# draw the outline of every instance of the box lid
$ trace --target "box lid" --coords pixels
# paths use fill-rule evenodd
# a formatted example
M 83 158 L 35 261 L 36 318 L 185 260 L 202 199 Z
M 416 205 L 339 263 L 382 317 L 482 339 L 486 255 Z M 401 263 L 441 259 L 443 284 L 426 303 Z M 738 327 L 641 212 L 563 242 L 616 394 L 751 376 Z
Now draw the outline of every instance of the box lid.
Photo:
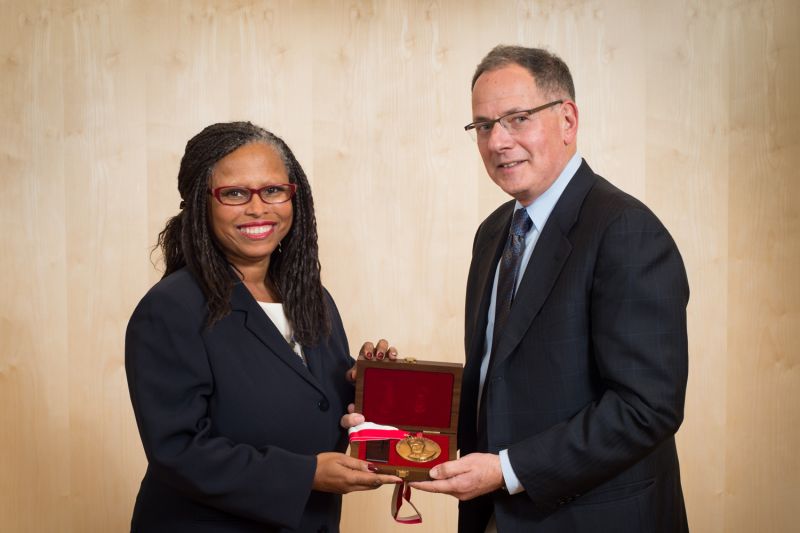
M 435 431 L 456 433 L 463 366 L 460 364 L 407 359 L 395 361 L 370 361 L 361 359 L 357 363 L 356 411 L 364 415 L 367 421 L 409 430 Z

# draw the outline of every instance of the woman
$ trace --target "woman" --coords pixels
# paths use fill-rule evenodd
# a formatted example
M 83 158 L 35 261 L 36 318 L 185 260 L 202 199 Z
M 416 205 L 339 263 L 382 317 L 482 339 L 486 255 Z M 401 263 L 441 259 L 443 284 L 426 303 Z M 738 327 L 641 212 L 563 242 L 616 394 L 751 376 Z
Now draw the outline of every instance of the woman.
M 252 124 L 239 122 L 210 125 L 187 143 L 177 179 L 182 211 L 170 220 L 158 238 L 166 263 L 166 274 L 139 303 L 129 323 L 126 338 L 126 369 L 132 402 L 148 465 L 134 508 L 131 530 L 146 532 L 338 531 L 342 493 L 398 482 L 399 478 L 376 474 L 368 463 L 343 455 L 347 443 L 344 429 L 364 420 L 359 414 L 345 414 L 353 397 L 353 385 L 346 377 L 353 364 L 342 323 L 333 300 L 321 285 L 313 201 L 306 176 L 289 148 L 280 138 Z M 361 352 L 371 355 L 372 345 L 366 343 Z M 388 353 L 384 340 L 376 352 Z

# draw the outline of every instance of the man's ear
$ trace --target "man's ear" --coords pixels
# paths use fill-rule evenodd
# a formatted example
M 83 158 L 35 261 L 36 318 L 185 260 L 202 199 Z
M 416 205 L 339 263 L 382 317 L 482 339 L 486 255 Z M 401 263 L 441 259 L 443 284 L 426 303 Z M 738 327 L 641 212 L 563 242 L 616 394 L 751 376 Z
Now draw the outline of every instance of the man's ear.
M 578 127 L 578 120 L 579 120 L 577 104 L 571 100 L 565 100 L 562 106 L 561 114 L 562 134 L 563 141 L 565 145 L 573 144 L 576 142 Z

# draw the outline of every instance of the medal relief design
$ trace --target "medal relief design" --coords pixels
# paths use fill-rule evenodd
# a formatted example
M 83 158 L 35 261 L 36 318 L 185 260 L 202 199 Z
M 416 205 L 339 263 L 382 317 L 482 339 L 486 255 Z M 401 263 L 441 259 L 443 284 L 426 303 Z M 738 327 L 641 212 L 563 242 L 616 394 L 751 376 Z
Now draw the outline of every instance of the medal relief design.
M 421 436 L 409 436 L 397 442 L 395 449 L 399 456 L 409 461 L 416 462 L 427 462 L 437 458 L 441 453 L 441 448 L 435 441 Z

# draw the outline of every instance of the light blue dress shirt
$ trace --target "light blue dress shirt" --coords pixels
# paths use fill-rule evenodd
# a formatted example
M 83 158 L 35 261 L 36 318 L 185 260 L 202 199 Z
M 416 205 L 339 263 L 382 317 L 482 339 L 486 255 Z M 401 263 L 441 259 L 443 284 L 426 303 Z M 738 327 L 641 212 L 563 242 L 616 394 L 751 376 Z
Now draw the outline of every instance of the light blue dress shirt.
M 554 207 L 568 184 L 579 168 L 582 160 L 581 156 L 576 151 L 554 183 L 529 206 L 523 207 L 517 200 L 514 211 L 525 207 L 533 223 L 532 227 L 525 237 L 525 246 L 520 265 L 520 272 L 524 273 L 538 239 Z M 495 313 L 495 304 L 499 272 L 499 261 L 494 278 L 490 302 L 485 339 L 484 355 L 480 370 L 480 381 L 478 403 L 480 403 L 489 362 L 493 337 Z M 517 494 L 525 490 L 513 470 L 508 457 L 508 449 L 503 449 L 499 453 L 505 486 L 510 494 Z M 515 293 L 524 275 L 518 275 L 514 289 Z

